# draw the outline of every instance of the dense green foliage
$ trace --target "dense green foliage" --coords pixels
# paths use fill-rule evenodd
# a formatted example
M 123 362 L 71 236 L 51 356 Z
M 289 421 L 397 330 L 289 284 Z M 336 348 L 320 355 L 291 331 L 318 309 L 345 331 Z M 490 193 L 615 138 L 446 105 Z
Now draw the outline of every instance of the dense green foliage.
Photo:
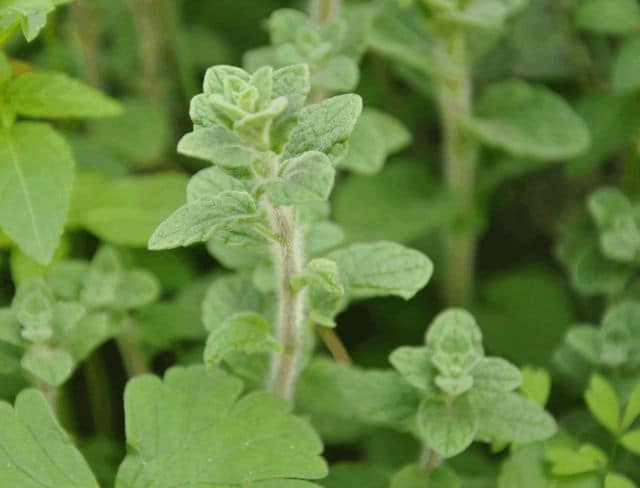
M 0 488 L 66 487 L 445 488 L 632 488 L 640 485 L 640 127 L 640 3 L 636 0 L 349 0 L 203 2 L 198 0 L 0 0 Z

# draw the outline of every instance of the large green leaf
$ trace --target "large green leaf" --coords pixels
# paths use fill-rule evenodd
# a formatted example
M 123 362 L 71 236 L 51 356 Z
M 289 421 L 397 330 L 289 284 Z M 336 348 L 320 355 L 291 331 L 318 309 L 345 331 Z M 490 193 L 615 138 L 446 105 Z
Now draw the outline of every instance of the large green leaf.
M 121 111 L 120 105 L 114 100 L 79 81 L 73 79 L 62 73 L 39 71 L 32 71 L 15 78 L 9 85 L 7 89 L 11 104 L 18 114 L 34 117 L 57 118 L 84 117 L 100 117 L 118 115 Z
M 43 395 L 35 390 L 30 389 L 22 392 L 17 397 L 13 409 L 8 403 L 0 402 L 0 468 L 0 486 L 20 488 L 59 488 L 63 487 L 76 488 L 98 488 L 98 484 L 86 463 L 67 435 L 59 425 L 51 412 Z
M 573 14 L 574 23 L 581 29 L 602 34 L 625 34 L 632 31 L 640 25 L 640 6 L 636 0 L 580 0 Z
M 219 370 L 208 375 L 202 367 L 176 368 L 169 369 L 163 380 L 151 375 L 144 375 L 130 381 L 125 390 L 126 434 L 130 451 L 119 470 L 116 484 L 117 488 L 133 488 L 150 486 L 167 487 L 185 484 L 218 487 L 264 486 L 303 487 L 308 485 L 296 480 L 317 479 L 326 476 L 327 468 L 321 457 L 322 442 L 306 422 L 293 416 L 286 402 L 268 393 L 255 392 L 241 397 L 243 386 L 241 381 Z
M 46 124 L 24 122 L 16 124 L 0 134 L 0 227 L 24 252 L 42 264 L 47 264 L 53 256 L 66 222 L 73 180 L 74 161 L 69 148 L 62 138 L 56 131 Z
M 484 143 L 504 150 L 516 156 L 522 156 L 545 160 L 561 159 L 577 156 L 587 149 L 590 141 L 590 135 L 586 125 L 565 100 L 545 87 L 530 85 L 522 81 L 514 80 L 491 84 L 482 94 L 475 107 L 475 116 L 466 119 L 465 124 L 469 130 Z

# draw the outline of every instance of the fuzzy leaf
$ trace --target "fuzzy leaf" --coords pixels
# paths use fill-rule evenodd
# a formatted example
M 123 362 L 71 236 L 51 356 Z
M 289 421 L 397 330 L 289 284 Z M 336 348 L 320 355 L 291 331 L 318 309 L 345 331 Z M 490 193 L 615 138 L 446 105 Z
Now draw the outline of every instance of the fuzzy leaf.
M 519 387 L 522 383 L 522 374 L 518 368 L 504 359 L 493 357 L 481 359 L 479 363 L 472 369 L 473 383 L 473 390 L 477 391 L 493 393 L 504 393 L 512 391 Z
M 73 359 L 66 351 L 36 345 L 28 349 L 22 359 L 21 364 L 23 368 L 47 384 L 53 387 L 59 387 L 70 377 L 73 369 Z
M 213 329 L 209 335 L 204 352 L 204 361 L 207 366 L 213 367 L 219 364 L 227 355 L 237 352 L 242 352 L 248 354 L 263 352 L 276 351 L 281 349 L 281 344 L 270 335 L 270 325 L 262 316 L 251 312 L 235 314 L 229 318 L 220 326 Z
M 265 191 L 276 205 L 304 204 L 327 200 L 333 187 L 335 175 L 335 171 L 328 157 L 323 153 L 312 151 L 287 160 L 282 163 L 282 168 L 279 176 L 264 185 Z
M 393 366 L 403 377 L 409 383 L 418 388 L 427 392 L 436 392 L 434 385 L 434 381 L 437 371 L 432 363 L 428 348 L 424 347 L 405 347 L 396 348 L 390 355 L 389 360 Z
M 305 286 L 316 286 L 321 288 L 328 292 L 337 296 L 341 296 L 344 292 L 344 288 L 341 281 L 338 268 L 335 262 L 324 258 L 319 258 L 311 260 L 307 263 L 302 273 L 293 277 L 291 285 L 295 291 Z
M 205 328 L 209 331 L 213 331 L 222 326 L 233 315 L 243 312 L 263 313 L 266 305 L 264 298 L 255 287 L 250 278 L 242 274 L 237 273 L 232 275 L 224 276 L 215 279 L 208 289 L 202 304 L 202 317 Z
M 443 457 L 451 457 L 464 451 L 473 441 L 478 428 L 478 418 L 471 405 L 466 397 L 457 397 L 448 405 L 439 400 L 426 399 L 421 403 L 418 415 L 418 424 L 421 435 L 427 445 Z
M 573 110 L 564 99 L 542 86 L 530 85 L 522 81 L 506 81 L 491 85 L 482 94 L 476 106 L 476 115 L 465 121 L 467 128 L 484 143 L 504 150 L 514 155 L 544 160 L 564 159 L 578 155 L 588 148 L 590 135 L 586 124 Z
M 194 243 L 208 241 L 217 226 L 251 220 L 256 218 L 257 212 L 255 201 L 247 192 L 227 191 L 210 198 L 197 200 L 182 206 L 164 221 L 158 227 L 149 239 L 149 249 L 154 250 L 169 249 L 181 246 L 185 247 Z
M 197 129 L 183 136 L 178 145 L 178 152 L 184 155 L 205 160 L 218 165 L 229 168 L 247 167 L 265 157 L 265 153 L 256 150 L 247 145 L 236 135 L 222 126 Z
M 591 377 L 589 388 L 585 393 L 585 400 L 588 407 L 591 412 L 601 425 L 614 434 L 618 433 L 620 426 L 619 404 L 618 397 L 615 391 L 605 378 L 597 374 Z
M 326 257 L 336 262 L 345 285 L 346 294 L 352 298 L 365 298 L 378 296 L 393 295 L 401 297 L 408 300 L 427 284 L 433 272 L 433 266 L 430 260 L 420 252 L 389 242 L 380 242 L 371 244 L 354 244 L 331 253 Z
M 8 487 L 33 488 L 39 487 L 54 488 L 66 487 L 71 488 L 98 488 L 98 484 L 85 461 L 68 436 L 59 425 L 51 412 L 43 395 L 35 390 L 29 389 L 21 392 L 16 399 L 14 408 L 4 402 L 0 402 L 0 423 L 3 427 L 0 432 L 0 485 Z
M 327 154 L 334 164 L 343 156 L 347 142 L 354 128 L 362 109 L 362 100 L 358 95 L 348 94 L 333 97 L 323 101 L 306 107 L 300 111 L 298 122 L 291 134 L 289 142 L 286 148 L 286 157 L 293 157 L 309 151 L 318 151 Z
M 50 118 L 68 118 L 79 117 L 84 118 L 101 117 L 117 115 L 121 112 L 121 106 L 115 101 L 93 88 L 62 73 L 39 71 L 30 71 L 14 79 L 7 88 L 9 97 L 12 105 L 18 114 L 31 117 Z
M 172 486 L 182 484 L 223 486 L 246 485 L 287 486 L 285 479 L 322 479 L 327 473 L 326 465 L 320 456 L 323 444 L 306 422 L 293 416 L 286 402 L 268 393 L 256 392 L 241 397 L 243 386 L 241 381 L 219 370 L 208 375 L 202 367 L 176 368 L 169 369 L 163 380 L 151 375 L 139 376 L 128 383 L 125 392 L 126 438 L 131 450 L 118 471 L 116 488 L 135 488 L 152 485 Z
M 22 336 L 31 341 L 36 342 L 43 342 L 50 338 L 53 333 L 52 325 L 55 311 L 55 299 L 52 292 L 44 282 L 38 279 L 34 279 L 21 283 L 17 290 L 12 303 L 12 309 L 17 320 L 23 325 Z
M 41 264 L 48 264 L 52 258 L 66 222 L 73 179 L 74 163 L 71 153 L 66 143 L 56 131 L 46 124 L 34 123 L 19 123 L 0 134 L 0 183 L 0 227 L 25 253 Z M 53 193 L 50 188 L 56 189 Z
M 190 203 L 202 198 L 211 198 L 225 191 L 247 191 L 250 189 L 248 183 L 242 180 L 236 178 L 222 169 L 217 167 L 210 167 L 197 172 L 189 181 L 187 188 L 187 202 Z

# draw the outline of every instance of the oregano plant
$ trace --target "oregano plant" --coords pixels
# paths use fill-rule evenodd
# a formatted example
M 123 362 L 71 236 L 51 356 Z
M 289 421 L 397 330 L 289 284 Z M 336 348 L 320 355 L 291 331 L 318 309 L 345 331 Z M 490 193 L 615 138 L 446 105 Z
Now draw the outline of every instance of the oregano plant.
M 203 2 L 199 0 L 0 0 L 0 488 L 61 487 L 366 488 L 632 488 L 640 485 L 640 291 L 637 278 L 640 259 L 640 70 L 640 2 L 634 0 L 343 0 Z

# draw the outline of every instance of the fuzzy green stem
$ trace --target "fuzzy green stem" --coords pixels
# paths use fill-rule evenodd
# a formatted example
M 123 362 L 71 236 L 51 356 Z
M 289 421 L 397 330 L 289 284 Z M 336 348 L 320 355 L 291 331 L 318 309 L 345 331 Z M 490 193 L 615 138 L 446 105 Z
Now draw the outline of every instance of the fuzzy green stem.
M 316 22 L 321 23 L 330 20 L 338 15 L 341 5 L 341 0 L 312 0 L 311 9 L 311 16 Z
M 444 232 L 443 241 L 444 264 L 443 271 L 445 300 L 450 305 L 464 305 L 470 300 L 473 290 L 475 252 L 477 235 L 475 230 L 470 227 L 469 217 L 473 215 L 475 203 L 474 187 L 475 181 L 475 171 L 478 155 L 478 144 L 467 134 L 461 124 L 461 118 L 472 113 L 472 83 L 464 33 L 460 28 L 443 33 L 442 47 L 457 76 L 437 79 L 437 98 L 442 121 L 444 170 L 445 185 L 460 211 L 460 220 L 451 224 Z
M 269 200 L 265 199 L 264 204 L 269 216 L 273 232 L 279 236 L 278 241 L 273 243 L 272 252 L 277 278 L 278 302 L 278 317 L 276 333 L 278 339 L 283 347 L 282 351 L 273 354 L 271 360 L 271 372 L 268 386 L 269 390 L 289 401 L 293 399 L 299 364 L 302 353 L 302 335 L 304 324 L 304 291 L 294 291 L 290 284 L 293 276 L 301 272 L 304 264 L 302 233 L 298 227 L 295 207 L 275 207 Z

